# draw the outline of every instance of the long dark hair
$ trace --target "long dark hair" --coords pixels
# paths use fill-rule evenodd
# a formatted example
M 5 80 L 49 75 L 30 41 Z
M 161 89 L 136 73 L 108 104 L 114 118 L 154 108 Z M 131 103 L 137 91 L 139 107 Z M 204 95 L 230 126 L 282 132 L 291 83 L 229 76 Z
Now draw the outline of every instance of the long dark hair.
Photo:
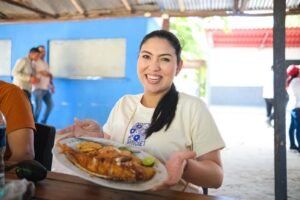
M 178 102 L 178 93 L 175 87 L 174 83 L 173 82 L 169 90 L 160 100 L 154 111 L 149 128 L 146 131 L 146 138 L 147 138 L 152 135 L 152 133 L 156 132 L 160 130 L 165 126 L 166 126 L 165 131 L 168 129 L 172 122 L 175 116 L 177 104 Z M 175 52 L 177 59 L 177 64 L 179 64 L 181 60 L 181 49 L 182 49 L 179 41 L 176 36 L 172 33 L 168 31 L 162 30 L 156 30 L 146 35 L 143 39 L 140 45 L 140 50 L 142 46 L 148 39 L 155 38 L 159 38 L 167 40 L 175 50 Z

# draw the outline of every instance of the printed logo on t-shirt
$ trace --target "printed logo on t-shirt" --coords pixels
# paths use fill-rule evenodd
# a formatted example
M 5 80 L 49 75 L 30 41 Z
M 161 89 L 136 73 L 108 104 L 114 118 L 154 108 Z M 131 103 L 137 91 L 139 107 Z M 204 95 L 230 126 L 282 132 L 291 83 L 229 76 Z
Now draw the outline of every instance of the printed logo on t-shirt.
M 135 146 L 144 146 L 145 144 L 146 135 L 146 131 L 150 125 L 149 123 L 136 123 L 130 130 L 130 134 L 128 138 L 127 143 L 128 144 Z

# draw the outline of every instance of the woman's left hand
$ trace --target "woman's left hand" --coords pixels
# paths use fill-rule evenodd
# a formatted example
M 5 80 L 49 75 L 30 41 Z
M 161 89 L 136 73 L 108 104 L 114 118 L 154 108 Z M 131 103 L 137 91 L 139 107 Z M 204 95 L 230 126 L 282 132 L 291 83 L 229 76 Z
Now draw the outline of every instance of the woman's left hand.
M 168 174 L 168 178 L 161 184 L 154 187 L 153 190 L 158 190 L 170 187 L 176 185 L 182 177 L 184 170 L 185 167 L 188 159 L 193 159 L 196 157 L 196 153 L 192 151 L 184 151 L 180 152 L 177 152 L 173 153 L 169 159 L 169 160 L 166 161 L 165 166 L 167 170 Z

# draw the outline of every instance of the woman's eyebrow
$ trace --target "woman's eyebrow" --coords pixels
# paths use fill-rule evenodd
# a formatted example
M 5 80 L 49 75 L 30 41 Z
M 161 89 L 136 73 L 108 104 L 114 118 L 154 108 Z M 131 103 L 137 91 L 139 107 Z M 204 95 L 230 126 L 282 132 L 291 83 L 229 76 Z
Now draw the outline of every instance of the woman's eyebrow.
M 169 56 L 172 57 L 172 54 L 166 53 L 162 54 L 160 54 L 159 57 L 165 56 Z M 140 52 L 142 53 L 146 53 L 152 55 L 153 55 L 151 52 L 144 50 Z
M 163 54 L 160 54 L 159 57 L 165 56 L 169 56 L 172 57 L 172 55 L 167 53 Z
M 148 51 L 144 50 L 142 51 L 141 52 L 141 53 L 145 53 L 153 55 L 152 54 L 152 53 Z

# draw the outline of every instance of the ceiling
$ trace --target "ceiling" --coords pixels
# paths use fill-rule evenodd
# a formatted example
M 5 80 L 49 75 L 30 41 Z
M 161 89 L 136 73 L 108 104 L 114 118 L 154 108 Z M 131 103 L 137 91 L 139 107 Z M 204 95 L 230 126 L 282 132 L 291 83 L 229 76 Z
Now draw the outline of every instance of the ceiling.
M 128 17 L 137 16 L 144 16 L 148 17 L 153 16 L 158 17 L 162 16 L 169 17 L 200 16 L 200 17 L 217 16 L 230 16 L 234 15 L 239 16 L 261 16 L 272 15 L 273 4 L 273 0 L 0 0 L 0 23 L 30 22 L 31 21 L 55 21 L 78 20 L 101 18 Z M 300 14 L 300 0 L 286 0 L 287 14 Z

